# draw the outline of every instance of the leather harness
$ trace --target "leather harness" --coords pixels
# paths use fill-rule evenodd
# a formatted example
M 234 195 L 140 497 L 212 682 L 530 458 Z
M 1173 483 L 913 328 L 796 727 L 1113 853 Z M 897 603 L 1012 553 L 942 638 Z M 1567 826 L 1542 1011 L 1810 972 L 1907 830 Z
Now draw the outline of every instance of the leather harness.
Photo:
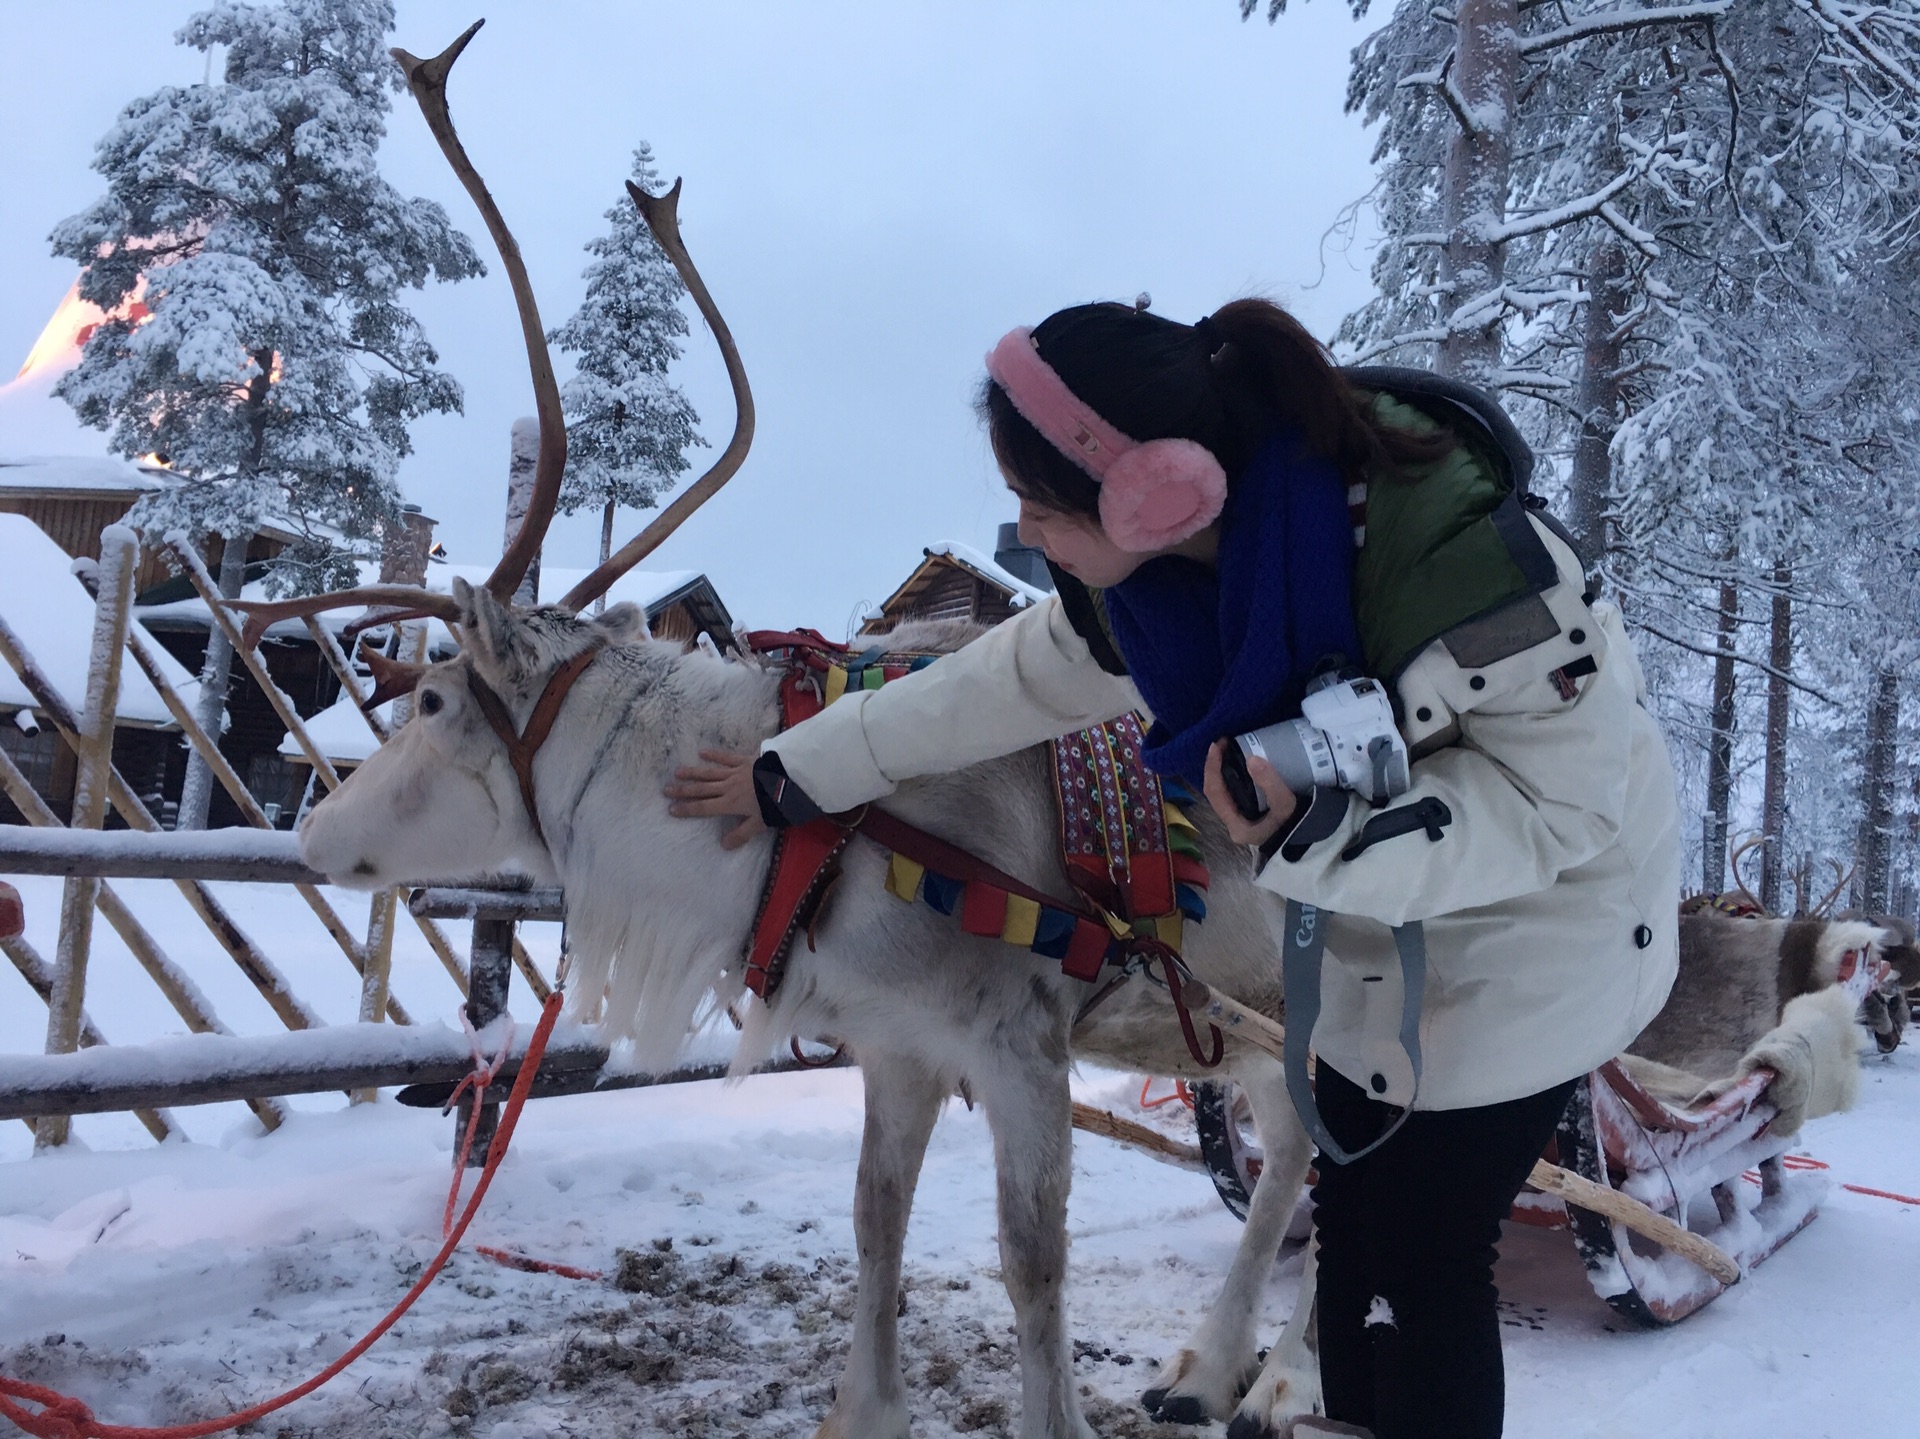
M 1211 1053 L 1203 1049 L 1181 987 L 1186 972 L 1176 947 L 1157 937 L 1136 932 L 1129 920 L 1086 893 L 1067 899 L 1040 891 L 971 854 L 870 804 L 848 814 L 834 815 L 776 832 L 774 858 L 746 956 L 745 987 L 764 1000 L 776 989 L 797 932 L 810 928 L 837 874 L 839 855 L 857 832 L 893 854 L 965 887 L 962 930 L 985 937 L 1001 937 L 1009 896 L 1071 917 L 1073 928 L 1060 959 L 1064 973 L 1091 984 L 1110 963 L 1131 972 L 1158 964 L 1191 1054 L 1205 1068 L 1220 1063 L 1224 1037 L 1211 1024 Z M 468 690 L 508 754 L 535 837 L 547 845 L 536 802 L 532 766 L 574 684 L 600 655 L 605 641 L 596 640 L 553 672 L 523 729 L 517 731 L 507 705 L 471 665 L 467 671 Z M 810 673 L 834 668 L 853 676 L 844 687 L 875 685 L 910 672 L 924 656 L 889 664 L 871 651 L 849 666 L 843 661 L 854 652 L 811 631 L 756 633 L 748 638 L 754 651 L 787 650 L 791 657 L 780 691 L 782 725 L 787 728 L 825 707 L 823 688 Z
M 1156 964 L 1173 1003 L 1192 1057 L 1205 1068 L 1220 1063 L 1224 1039 L 1211 1024 L 1211 1052 L 1203 1048 L 1181 989 L 1186 970 L 1175 947 L 1157 936 L 1135 932 L 1133 896 L 1102 889 L 1068 857 L 1067 872 L 1078 892 L 1071 899 L 1044 892 L 874 804 L 776 831 L 774 854 L 744 958 L 744 986 L 764 1002 L 778 989 L 794 942 L 804 932 L 811 948 L 817 916 L 838 874 L 840 856 L 855 834 L 960 888 L 959 916 L 963 933 L 1002 939 L 1010 897 L 1069 918 L 1072 929 L 1057 957 L 1065 974 L 1092 984 L 1110 964 L 1130 973 Z M 847 689 L 874 688 L 932 662 L 930 656 L 888 654 L 877 648 L 859 654 L 810 630 L 753 632 L 745 638 L 752 653 L 785 655 L 787 666 L 778 695 L 783 730 L 810 717 Z M 1180 857 L 1163 887 L 1169 891 L 1164 908 L 1171 908 L 1174 877 L 1205 887 L 1205 867 Z
M 505 747 L 517 778 L 525 809 L 536 838 L 546 847 L 547 842 L 536 805 L 533 772 L 533 760 L 548 737 L 572 686 L 600 655 L 605 643 L 597 639 L 557 669 L 548 681 L 534 707 L 524 731 L 517 731 L 507 705 L 470 664 L 467 669 L 467 685 L 484 718 Z

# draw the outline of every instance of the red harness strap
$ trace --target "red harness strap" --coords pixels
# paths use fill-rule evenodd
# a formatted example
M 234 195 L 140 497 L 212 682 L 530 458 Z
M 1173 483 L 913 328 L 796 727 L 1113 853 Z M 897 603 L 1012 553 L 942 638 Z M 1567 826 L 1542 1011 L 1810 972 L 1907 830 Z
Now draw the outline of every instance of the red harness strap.
M 1125 915 L 1166 913 L 1174 908 L 1174 880 L 1205 886 L 1205 868 L 1168 852 L 1163 836 L 1144 853 L 1121 854 L 1118 863 L 1133 870 L 1107 903 L 1097 895 L 1067 900 L 1040 891 L 971 854 L 871 804 L 849 814 L 831 816 L 777 831 L 768 878 L 745 956 L 744 987 L 764 1001 L 776 992 L 796 935 L 811 928 L 822 900 L 839 873 L 839 859 L 854 833 L 863 834 L 879 846 L 965 887 L 959 915 L 964 933 L 998 939 L 1004 934 L 1009 895 L 1072 917 L 1074 925 L 1060 961 L 1063 972 L 1085 982 L 1095 982 L 1111 955 L 1159 962 L 1191 1053 L 1206 1068 L 1219 1063 L 1224 1041 L 1214 1028 L 1211 1055 L 1203 1050 L 1181 991 L 1182 967 L 1176 950 L 1159 940 L 1134 934 L 1126 921 L 1113 913 L 1117 903 Z M 746 638 L 753 653 L 785 653 L 790 664 L 779 688 L 781 729 L 797 724 L 824 708 L 821 677 L 855 653 L 810 630 L 753 632 Z M 1144 811 L 1144 797 L 1128 795 L 1120 802 L 1129 812 L 1113 820 L 1116 835 Z M 1090 852 L 1068 872 L 1076 887 L 1092 877 L 1093 857 Z M 1151 821 L 1163 825 L 1155 793 Z M 906 667 L 882 666 L 891 679 Z M 1139 743 L 1137 727 L 1132 732 L 1135 751 Z
M 850 832 L 828 818 L 776 831 L 770 870 L 747 951 L 744 982 L 749 991 L 765 1000 L 778 988 L 795 935 L 809 924 L 837 870 L 837 860 L 850 838 Z M 823 707 L 819 691 L 799 655 L 805 653 L 818 654 L 831 644 L 812 632 L 761 632 L 748 635 L 749 645 L 756 653 L 780 647 L 795 650 L 795 658 L 779 688 L 780 721 L 783 730 L 813 715 Z

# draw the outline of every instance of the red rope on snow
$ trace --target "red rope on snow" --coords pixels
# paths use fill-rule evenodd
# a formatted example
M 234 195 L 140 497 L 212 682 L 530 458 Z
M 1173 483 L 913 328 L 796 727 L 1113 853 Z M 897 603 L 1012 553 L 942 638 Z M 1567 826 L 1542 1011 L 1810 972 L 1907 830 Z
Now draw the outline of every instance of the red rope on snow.
M 469 1116 L 454 1163 L 453 1176 L 443 1217 L 443 1237 L 450 1233 L 459 1191 L 480 1120 L 483 1096 L 502 1066 L 511 1043 L 511 1032 L 494 1059 L 488 1061 L 479 1053 L 477 1037 L 467 1024 L 463 1009 L 462 1020 L 475 1044 L 475 1069 L 462 1079 L 446 1102 L 443 1113 L 451 1111 L 464 1091 L 472 1090 L 473 1099 Z M 505 1267 L 529 1273 L 548 1273 L 575 1280 L 599 1280 L 605 1276 L 601 1271 L 582 1269 L 491 1246 L 476 1245 L 473 1251 Z M 499 1152 L 497 1143 L 489 1155 Z
M 1195 1101 L 1191 1087 L 1183 1080 L 1176 1080 L 1172 1091 L 1162 1097 L 1149 1099 L 1149 1092 L 1154 1081 L 1152 1075 L 1144 1078 L 1138 1106 L 1149 1111 L 1177 1101 L 1184 1104 L 1189 1110 L 1194 1108 Z
M 1839 1187 L 1849 1192 L 1885 1199 L 1920 1208 L 1920 1198 L 1851 1183 L 1841 1182 Z M 1782 1158 L 1783 1167 L 1795 1171 L 1830 1170 L 1829 1165 L 1810 1156 L 1796 1155 L 1787 1155 Z M 1757 1185 L 1761 1183 L 1760 1175 L 1753 1169 L 1744 1172 L 1742 1177 L 1749 1182 Z
M 383 1336 L 413 1305 L 444 1268 L 476 1214 L 507 1149 L 563 1003 L 563 993 L 557 990 L 546 1002 L 502 1114 L 486 1164 L 463 1212 L 445 1235 L 441 1249 L 397 1305 L 352 1347 L 314 1376 L 282 1394 L 219 1419 L 162 1427 L 101 1424 L 83 1401 L 40 1385 L 0 1376 L 0 1415 L 36 1439 L 204 1439 L 262 1418 L 311 1393 L 339 1375 Z M 542 1263 L 497 1251 L 491 1255 L 516 1268 Z M 572 1277 L 599 1277 L 553 1265 L 549 1271 Z M 15 1399 L 40 1406 L 37 1411 L 22 1407 Z M 474 1128 L 470 1122 L 466 1138 L 470 1145 Z M 456 1168 L 455 1194 L 461 1174 Z M 475 1115 L 480 1111 L 476 1092 Z

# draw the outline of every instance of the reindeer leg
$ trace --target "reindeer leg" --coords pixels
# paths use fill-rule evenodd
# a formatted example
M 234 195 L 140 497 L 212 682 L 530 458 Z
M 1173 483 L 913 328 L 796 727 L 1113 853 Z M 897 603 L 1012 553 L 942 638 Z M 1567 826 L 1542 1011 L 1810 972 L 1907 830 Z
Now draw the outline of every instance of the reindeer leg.
M 1072 1137 L 1064 1024 L 1056 1044 L 1042 1043 L 1036 1051 L 998 1053 L 971 1078 L 985 1110 L 994 1136 L 1003 1278 L 1014 1309 L 1022 1382 L 1021 1439 L 1096 1439 L 1080 1412 L 1066 1336 L 1063 1294 L 1067 1247 L 1066 1208 L 1071 1179 Z
M 1286 1232 L 1310 1162 L 1311 1147 L 1287 1096 L 1282 1067 L 1263 1058 L 1238 1077 L 1248 1095 L 1265 1154 L 1236 1253 L 1221 1291 L 1189 1343 L 1165 1362 L 1141 1402 L 1154 1419 L 1164 1423 L 1198 1424 L 1210 1419 L 1228 1420 L 1260 1369 L 1255 1330 L 1260 1297 Z
M 815 1439 L 904 1439 L 909 1433 L 908 1411 L 898 1351 L 897 1321 L 903 1245 L 917 1180 L 932 1129 L 952 1085 L 931 1075 L 919 1062 L 907 1056 L 863 1053 L 859 1057 L 865 1089 L 865 1118 L 853 1213 L 859 1260 L 858 1292 L 848 1360 L 830 1412 Z
M 1313 1343 L 1313 1319 L 1317 1287 L 1317 1250 L 1310 1240 L 1294 1312 L 1228 1427 L 1226 1439 L 1274 1439 L 1293 1417 L 1317 1413 L 1321 1405 L 1317 1355 Z

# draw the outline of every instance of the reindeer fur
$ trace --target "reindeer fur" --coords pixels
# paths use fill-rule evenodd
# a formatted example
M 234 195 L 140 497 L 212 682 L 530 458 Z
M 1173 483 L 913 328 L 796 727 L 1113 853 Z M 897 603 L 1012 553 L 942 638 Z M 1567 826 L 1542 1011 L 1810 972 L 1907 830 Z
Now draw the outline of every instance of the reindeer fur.
M 467 644 L 460 657 L 429 669 L 408 725 L 308 816 L 300 832 L 307 861 L 342 882 L 373 889 L 424 876 L 520 870 L 567 888 L 574 1004 L 603 1011 L 643 1066 L 667 1064 L 705 1012 L 743 998 L 740 961 L 771 847 L 766 837 L 732 852 L 720 846 L 721 824 L 670 819 L 662 789 L 704 747 L 751 753 L 776 728 L 776 670 L 646 639 L 639 611 L 622 604 L 589 621 L 552 606 L 516 612 L 456 580 Z M 1068 1069 L 1071 1050 L 1131 1069 L 1193 1075 L 1167 1001 L 1137 978 L 1075 1028 L 1089 988 L 1022 950 L 962 933 L 956 921 L 883 892 L 884 853 L 858 838 L 846 851 L 841 879 L 770 1006 L 754 1004 L 737 1061 L 747 1066 L 796 1035 L 842 1042 L 862 1067 L 868 1109 L 853 1208 L 862 1271 L 849 1358 L 821 1439 L 897 1439 L 909 1430 L 894 1323 L 903 1241 L 921 1156 L 941 1107 L 963 1083 L 984 1107 L 994 1136 L 1003 1276 L 1016 1312 L 1024 1439 L 1090 1439 L 1073 1378 L 1063 1304 L 1071 1140 Z M 1227 1068 L 1252 1094 L 1269 1159 L 1223 1300 L 1156 1386 L 1168 1417 L 1227 1417 L 1258 1368 L 1252 1330 L 1258 1295 L 1306 1169 L 1309 1150 L 1271 1059 L 1232 1045 Z M 1039 750 L 903 785 L 887 807 L 1043 889 L 1066 898 L 1046 759 Z M 1204 981 L 1274 1014 L 1280 1009 L 1276 946 L 1245 855 L 1208 811 L 1193 815 L 1213 880 L 1206 923 L 1188 928 L 1187 961 Z M 536 840 L 504 751 L 467 690 L 468 667 L 493 687 L 522 726 L 553 670 L 596 640 L 607 647 L 576 683 L 533 767 L 545 848 Z M 1267 1432 L 1313 1403 L 1302 1308 L 1255 1386 L 1249 1433 Z M 978 630 L 904 626 L 891 640 L 901 647 L 953 649 Z
M 1680 918 L 1680 964 L 1674 988 L 1665 1008 L 1627 1050 L 1630 1054 L 1696 1074 L 1715 1076 L 1732 1073 L 1750 1048 L 1778 1024 L 1788 1001 L 1835 984 L 1842 955 L 1851 948 L 1881 953 L 1898 946 L 1898 936 L 1881 925 L 1863 920 L 1749 919 L 1702 913 Z
M 1775 1073 L 1766 1097 L 1778 1110 L 1770 1131 L 1779 1136 L 1795 1134 L 1808 1120 L 1853 1108 L 1859 1091 L 1859 1037 L 1853 998 L 1837 984 L 1789 999 L 1778 1024 L 1766 1033 L 1720 1078 L 1714 1080 L 1665 1064 L 1628 1054 L 1622 1061 L 1637 1081 L 1658 1097 L 1689 1106 L 1706 1102 L 1730 1090 L 1756 1070 L 1764 1068 Z

